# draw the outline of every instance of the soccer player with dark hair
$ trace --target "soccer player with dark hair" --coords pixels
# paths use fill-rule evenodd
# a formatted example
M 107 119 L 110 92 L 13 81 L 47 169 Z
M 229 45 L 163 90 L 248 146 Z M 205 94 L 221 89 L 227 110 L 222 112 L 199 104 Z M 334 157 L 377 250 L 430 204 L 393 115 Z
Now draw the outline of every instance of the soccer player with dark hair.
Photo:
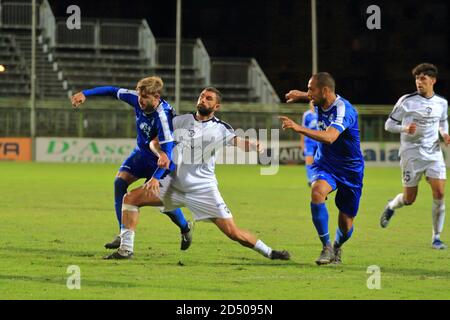
M 298 124 L 289 118 L 284 116 L 280 117 L 283 129 L 291 129 L 319 142 L 319 146 L 315 154 L 311 170 L 313 170 L 311 196 L 311 210 L 313 222 L 323 246 L 322 252 L 316 261 L 318 265 L 333 263 L 341 263 L 342 246 L 351 236 L 354 230 L 353 223 L 358 211 L 363 184 L 364 162 L 360 147 L 360 141 L 358 125 L 358 114 L 354 107 L 346 100 L 335 93 L 335 81 L 329 73 L 321 72 L 312 76 L 308 83 L 308 91 L 304 92 L 297 90 L 292 90 L 286 94 L 287 102 L 293 102 L 303 99 L 308 99 L 313 102 L 318 116 L 318 130 L 312 130 Z M 335 201 L 336 205 L 339 210 L 338 226 L 334 243 L 331 246 L 328 224 L 329 217 L 325 202 L 329 193 L 337 190 Z
M 179 207 L 186 207 L 190 209 L 196 221 L 209 221 L 215 224 L 226 236 L 244 246 L 252 249 L 269 259 L 289 260 L 290 254 L 286 251 L 273 250 L 249 231 L 243 230 L 237 226 L 231 213 L 224 201 L 218 188 L 215 173 L 216 154 L 224 145 L 236 146 L 245 151 L 255 151 L 262 152 L 262 147 L 258 141 L 252 141 L 238 137 L 231 126 L 215 117 L 215 113 L 220 109 L 221 93 L 213 87 L 207 87 L 201 93 L 198 99 L 196 112 L 178 116 L 173 119 L 174 139 L 177 143 L 173 151 L 177 168 L 162 180 L 152 179 L 142 187 L 137 188 L 128 193 L 123 200 L 123 213 L 125 232 L 121 234 L 121 244 L 119 250 L 104 258 L 109 259 L 130 259 L 133 255 L 135 230 L 138 222 L 139 208 L 143 206 L 163 206 L 167 211 Z M 152 150 L 157 154 L 161 152 L 158 141 L 151 141 Z
M 411 71 L 415 81 L 417 91 L 403 96 L 399 99 L 385 124 L 385 129 L 391 133 L 401 133 L 401 146 L 399 151 L 400 159 L 400 165 L 402 170 L 403 192 L 389 201 L 381 216 L 380 223 L 383 228 L 387 227 L 395 211 L 405 205 L 410 205 L 414 203 L 418 192 L 418 184 L 424 174 L 431 187 L 433 199 L 432 208 L 432 249 L 443 249 L 447 247 L 439 237 L 444 227 L 445 209 L 445 202 L 444 198 L 445 192 L 446 168 L 439 140 L 439 133 L 447 146 L 450 144 L 448 121 L 448 103 L 445 98 L 435 94 L 434 89 L 438 72 L 437 67 L 429 63 L 423 63 L 418 65 Z
M 140 80 L 137 84 L 136 91 L 108 86 L 84 90 L 72 96 L 71 100 L 74 108 L 78 108 L 89 96 L 112 96 L 127 103 L 134 108 L 136 116 L 137 145 L 130 155 L 122 164 L 116 176 L 114 183 L 116 215 L 121 233 L 123 228 L 122 221 L 122 201 L 129 185 L 141 178 L 149 180 L 162 178 L 166 170 L 158 167 L 158 163 L 165 167 L 169 166 L 172 154 L 173 144 L 173 134 L 172 119 L 175 114 L 172 106 L 161 97 L 163 86 L 162 78 L 152 76 Z M 185 250 L 189 247 L 192 240 L 191 224 L 187 222 L 182 212 L 178 207 L 164 213 L 181 229 L 181 250 Z M 149 148 L 149 142 L 157 137 L 159 139 L 162 151 L 158 159 Z M 116 236 L 111 243 L 104 244 L 107 249 L 117 249 L 120 245 L 120 236 Z

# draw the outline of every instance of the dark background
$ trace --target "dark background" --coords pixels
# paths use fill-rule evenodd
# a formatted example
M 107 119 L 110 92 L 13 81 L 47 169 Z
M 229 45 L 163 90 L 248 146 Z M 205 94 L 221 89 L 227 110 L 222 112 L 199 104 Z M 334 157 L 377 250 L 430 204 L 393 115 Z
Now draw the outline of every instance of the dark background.
M 339 1 L 317 0 L 319 63 L 319 71 L 328 71 L 336 77 L 338 93 L 355 103 L 382 104 L 393 104 L 402 95 L 415 90 L 411 69 L 417 64 L 426 61 L 437 65 L 440 71 L 436 92 L 446 97 L 450 94 L 448 41 L 448 22 L 450 2 L 445 0 L 411 1 L 367 1 L 343 0 Z M 237 1 L 203 0 L 184 0 L 182 12 L 183 38 L 202 38 L 210 57 L 255 57 L 282 100 L 285 92 L 293 88 L 305 89 L 311 72 L 311 35 L 310 0 L 246 0 Z M 56 17 L 67 16 L 66 9 L 71 4 L 80 5 L 82 17 L 121 18 L 146 18 L 150 27 L 156 38 L 175 38 L 176 0 L 156 1 L 150 0 L 104 1 L 49 0 Z M 366 12 L 367 6 L 377 4 L 381 9 L 381 30 L 368 30 L 365 22 L 369 16 Z

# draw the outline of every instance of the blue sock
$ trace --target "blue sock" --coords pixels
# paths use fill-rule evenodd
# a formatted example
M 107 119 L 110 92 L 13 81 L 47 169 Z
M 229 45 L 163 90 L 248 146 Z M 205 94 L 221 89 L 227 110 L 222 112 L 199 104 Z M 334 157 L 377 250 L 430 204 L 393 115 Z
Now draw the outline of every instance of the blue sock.
M 311 204 L 311 208 L 312 218 L 313 222 L 323 246 L 328 245 L 330 244 L 328 226 L 328 212 L 325 203 L 316 204 L 312 203 Z
M 336 231 L 335 245 L 338 247 L 342 246 L 352 235 L 354 229 L 353 225 L 350 230 L 346 233 L 340 230 L 339 226 Z
M 188 224 L 180 208 L 178 208 L 170 212 L 162 212 L 165 214 L 180 228 L 181 233 L 184 233 L 188 231 Z
M 119 230 L 122 226 L 122 201 L 124 196 L 127 192 L 128 184 L 124 179 L 117 177 L 116 177 L 114 181 L 114 186 L 115 208 L 117 220 L 119 224 Z
M 307 165 L 305 166 L 306 168 L 306 172 L 309 185 L 310 183 L 311 185 L 313 173 L 312 168 L 311 170 L 312 165 Z

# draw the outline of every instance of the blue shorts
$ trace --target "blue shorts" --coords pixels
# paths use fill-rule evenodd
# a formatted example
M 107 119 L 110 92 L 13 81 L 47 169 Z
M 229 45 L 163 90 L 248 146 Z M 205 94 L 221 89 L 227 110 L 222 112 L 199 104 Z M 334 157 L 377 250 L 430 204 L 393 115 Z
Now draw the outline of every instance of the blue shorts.
M 119 172 L 126 171 L 134 176 L 139 179 L 144 178 L 148 179 L 152 177 L 157 168 L 157 160 L 156 156 L 153 156 L 147 153 L 143 152 L 136 147 L 131 153 L 128 158 L 124 161 L 119 169 Z
M 319 180 L 325 180 L 332 188 L 334 192 L 337 188 L 337 191 L 335 199 L 335 203 L 338 209 L 342 212 L 352 217 L 356 217 L 359 207 L 360 199 L 362 194 L 362 176 L 357 179 L 361 181 L 351 181 L 337 177 L 337 176 L 325 170 L 319 166 L 315 163 L 312 163 L 311 170 L 313 171 L 312 182 Z
M 304 157 L 310 156 L 314 156 L 316 151 L 318 147 L 318 143 L 314 141 L 315 142 L 309 143 L 305 142 L 304 147 L 303 153 Z

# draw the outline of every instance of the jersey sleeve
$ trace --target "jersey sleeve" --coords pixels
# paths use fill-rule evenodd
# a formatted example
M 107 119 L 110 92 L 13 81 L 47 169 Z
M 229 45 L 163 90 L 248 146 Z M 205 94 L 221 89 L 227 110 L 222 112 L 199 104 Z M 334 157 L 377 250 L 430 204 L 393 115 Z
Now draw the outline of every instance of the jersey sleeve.
M 442 113 L 440 120 L 441 121 L 447 121 L 448 119 L 448 103 L 446 100 L 445 102 Z
M 136 91 L 120 88 L 109 86 L 101 86 L 103 87 L 98 87 L 90 89 L 84 90 L 82 92 L 86 97 L 95 96 L 111 96 L 123 101 L 134 107 L 138 104 L 138 95 Z
M 355 122 L 356 113 L 355 112 L 351 112 L 351 108 L 348 107 L 342 102 L 337 105 L 336 119 L 329 125 L 332 127 L 336 129 L 341 133 L 345 130 Z
M 446 100 L 445 103 L 442 114 L 440 120 L 439 126 L 439 130 L 441 134 L 441 136 L 444 136 L 445 134 L 449 134 L 448 115 L 448 103 Z
M 138 106 L 138 95 L 136 91 L 122 88 L 119 88 L 116 94 L 117 99 L 121 100 L 121 101 L 125 102 L 131 106 L 134 107 Z
M 233 146 L 234 144 L 233 140 L 236 136 L 235 132 L 233 128 L 227 124 L 223 124 L 225 125 L 225 127 L 223 131 L 224 136 L 225 140 L 227 146 Z
M 396 123 L 401 123 L 404 116 L 405 115 L 404 102 L 406 96 L 402 96 L 397 102 L 389 116 L 392 120 L 398 122 Z
M 116 87 L 108 86 L 100 86 L 102 87 L 97 87 L 90 89 L 82 90 L 82 92 L 86 97 L 95 96 L 110 96 L 115 97 L 120 89 Z
M 170 110 L 166 112 L 167 111 L 162 108 L 158 108 L 157 111 L 156 123 L 157 129 L 158 138 L 160 145 L 174 141 L 173 136 L 173 127 L 171 122 L 172 120 L 172 114 Z
M 168 121 L 172 121 L 172 116 L 173 114 L 171 110 L 166 111 L 164 108 L 157 108 L 157 114 L 155 123 L 157 128 L 158 140 L 162 151 L 166 153 L 167 156 L 172 164 L 172 152 L 174 145 L 173 133 L 172 128 L 172 124 Z M 167 170 L 163 168 L 157 168 L 153 175 L 154 178 L 160 179 L 165 172 Z M 175 168 L 171 165 L 168 171 L 171 171 Z
M 307 127 L 307 112 L 304 112 L 302 116 L 302 118 L 301 122 L 303 127 Z

